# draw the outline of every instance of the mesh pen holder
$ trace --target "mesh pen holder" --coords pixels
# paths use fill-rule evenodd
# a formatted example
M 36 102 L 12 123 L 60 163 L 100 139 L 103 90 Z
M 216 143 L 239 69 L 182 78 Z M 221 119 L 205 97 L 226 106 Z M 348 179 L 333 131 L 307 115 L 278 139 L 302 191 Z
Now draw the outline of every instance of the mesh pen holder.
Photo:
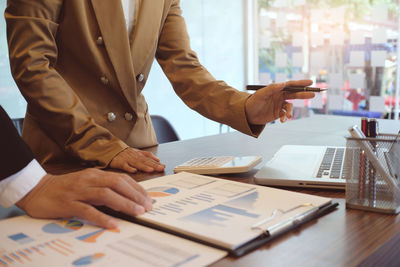
M 351 137 L 347 138 L 345 159 L 346 161 L 346 207 L 392 214 L 397 214 L 400 210 L 400 184 L 399 179 L 393 171 L 393 167 L 388 159 L 388 153 L 392 146 L 396 141 L 397 135 L 387 134 L 381 134 L 374 138 L 355 138 Z M 392 164 L 400 164 L 400 162 L 395 162 Z

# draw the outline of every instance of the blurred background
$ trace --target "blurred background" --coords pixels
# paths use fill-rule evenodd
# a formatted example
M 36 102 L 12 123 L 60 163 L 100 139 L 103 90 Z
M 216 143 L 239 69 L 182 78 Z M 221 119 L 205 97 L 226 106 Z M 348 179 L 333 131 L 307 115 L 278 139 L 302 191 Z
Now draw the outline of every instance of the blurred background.
M 398 1 L 384 0 L 358 0 L 354 1 L 332 0 L 181 0 L 181 5 L 191 39 L 192 48 L 196 51 L 202 64 L 219 80 L 223 80 L 239 90 L 244 90 L 246 84 L 263 84 L 308 78 L 314 80 L 314 86 L 330 89 L 326 92 L 319 94 L 312 100 L 293 102 L 295 109 L 295 119 L 316 114 L 327 114 L 361 116 L 398 119 L 398 79 L 397 67 L 399 59 L 397 45 L 399 30 Z M 186 139 L 232 131 L 229 127 L 209 120 L 186 107 L 176 95 L 168 81 L 155 60 L 149 79 L 143 92 L 148 102 L 150 113 L 160 115 L 168 119 L 177 131 L 181 139 Z M 26 103 L 17 88 L 10 73 L 4 16 L 0 20 L 0 103 L 14 119 L 25 116 Z M 7 0 L 0 0 L 0 11 L 4 12 Z

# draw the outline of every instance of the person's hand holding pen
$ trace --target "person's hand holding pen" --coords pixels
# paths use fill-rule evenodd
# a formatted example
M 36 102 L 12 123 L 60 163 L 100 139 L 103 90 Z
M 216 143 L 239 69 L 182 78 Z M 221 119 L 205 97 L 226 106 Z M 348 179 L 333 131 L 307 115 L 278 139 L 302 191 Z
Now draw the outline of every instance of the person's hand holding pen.
M 264 125 L 269 122 L 271 122 L 279 118 L 282 123 L 288 118 L 292 118 L 293 105 L 286 101 L 290 99 L 308 99 L 314 97 L 314 93 L 306 90 L 289 90 L 288 87 L 301 88 L 310 86 L 313 82 L 310 80 L 300 80 L 298 81 L 290 81 L 278 84 L 271 84 L 258 90 L 248 98 L 245 107 L 247 119 L 250 124 L 257 125 Z

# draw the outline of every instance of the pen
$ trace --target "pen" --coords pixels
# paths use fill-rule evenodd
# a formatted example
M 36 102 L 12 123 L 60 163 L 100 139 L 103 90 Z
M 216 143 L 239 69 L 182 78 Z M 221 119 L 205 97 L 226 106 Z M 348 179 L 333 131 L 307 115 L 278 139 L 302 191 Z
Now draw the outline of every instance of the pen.
M 368 161 L 366 160 L 365 151 L 361 149 L 360 156 L 360 160 L 359 179 L 359 199 L 361 202 L 364 198 L 364 188 L 366 180 L 366 176 L 368 172 L 367 167 L 368 169 Z M 361 120 L 361 129 L 365 136 L 368 136 L 368 118 L 364 117 Z
M 376 203 L 376 171 L 374 167 L 370 164 L 371 166 L 369 170 L 369 179 L 370 193 L 369 191 L 370 204 L 375 207 Z M 368 123 L 368 137 L 375 138 L 376 138 L 377 134 L 377 127 L 378 127 L 376 119 L 372 118 Z M 373 152 L 376 153 L 376 143 L 375 141 L 371 141 L 371 143 L 373 147 Z
M 282 91 L 287 92 L 321 92 L 326 90 L 328 89 L 317 88 L 319 87 L 301 86 L 285 86 Z M 266 87 L 265 85 L 247 85 L 246 88 L 246 90 L 257 90 Z

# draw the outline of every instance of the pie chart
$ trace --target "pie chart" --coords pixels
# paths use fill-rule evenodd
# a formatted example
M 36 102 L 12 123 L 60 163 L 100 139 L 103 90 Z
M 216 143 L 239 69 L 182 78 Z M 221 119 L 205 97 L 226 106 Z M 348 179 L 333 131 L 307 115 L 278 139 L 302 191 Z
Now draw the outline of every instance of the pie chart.
M 175 194 L 179 192 L 179 189 L 172 187 L 163 186 L 161 187 L 155 187 L 147 189 L 148 192 L 151 197 L 166 197 Z
M 59 220 L 61 221 L 53 222 L 49 223 L 43 226 L 42 229 L 44 232 L 54 234 L 62 234 L 71 232 L 75 231 L 79 229 L 83 226 L 83 223 L 77 220 Z
M 106 255 L 102 253 L 95 253 L 95 254 L 83 257 L 76 260 L 72 263 L 74 267 L 75 266 L 82 266 L 91 264 L 99 260 Z

